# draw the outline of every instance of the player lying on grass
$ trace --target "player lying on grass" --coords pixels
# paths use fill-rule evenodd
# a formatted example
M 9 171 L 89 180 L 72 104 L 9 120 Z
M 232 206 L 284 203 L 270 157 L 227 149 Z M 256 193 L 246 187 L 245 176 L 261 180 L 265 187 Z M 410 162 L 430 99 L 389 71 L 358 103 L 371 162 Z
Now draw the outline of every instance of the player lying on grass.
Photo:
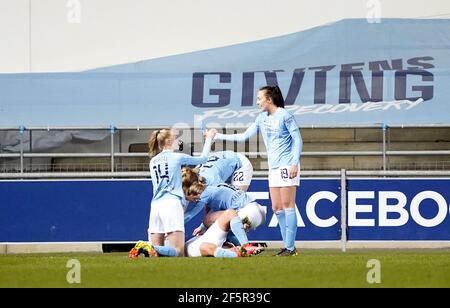
M 230 249 L 224 249 L 222 247 L 226 240 L 230 229 L 231 222 L 237 218 L 240 220 L 236 211 L 232 210 L 225 210 L 217 220 L 206 232 L 202 231 L 185 243 L 185 255 L 189 257 L 208 257 L 229 258 L 246 257 L 261 253 L 264 249 L 260 247 L 255 247 L 248 244 L 248 240 L 242 227 L 242 233 L 243 241 L 247 244 L 239 246 L 235 246 Z M 158 253 L 157 248 L 149 243 L 143 241 L 139 241 L 132 250 L 129 255 L 130 258 L 136 258 L 142 254 L 146 257 L 163 257 L 166 255 L 161 255 Z
M 222 247 L 226 240 L 232 224 L 236 219 L 240 220 L 236 211 L 232 210 L 227 210 L 222 212 L 222 213 L 215 223 L 203 234 L 200 234 L 205 231 L 199 232 L 196 236 L 187 241 L 185 245 L 185 252 L 187 257 L 209 257 L 228 258 L 245 257 L 258 254 L 262 252 L 263 248 L 249 245 L 244 229 L 242 227 L 242 233 L 243 240 L 246 244 L 240 246 L 236 246 L 230 249 L 223 249 Z
M 206 228 L 200 227 L 195 230 L 193 234 L 195 237 L 186 243 L 190 248 L 186 247 L 185 251 L 188 252 L 188 256 L 204 256 L 231 257 L 251 255 L 257 254 L 263 251 L 263 248 L 250 245 L 243 222 L 244 221 L 248 228 L 255 229 L 265 221 L 265 213 L 259 205 L 247 194 L 225 184 L 217 187 L 207 185 L 199 182 L 203 180 L 198 174 L 187 168 L 183 168 L 182 175 L 183 192 L 186 200 L 193 202 L 199 202 L 202 196 L 205 205 L 215 204 L 217 209 L 222 209 L 212 214 L 214 222 L 211 219 L 211 227 L 206 232 Z M 169 256 L 166 254 L 162 254 L 159 246 L 154 246 L 143 241 L 139 241 L 129 254 L 130 258 L 137 258 L 139 254 L 143 254 L 148 257 Z M 236 238 L 238 248 L 234 248 L 230 251 L 221 249 L 231 229 Z
M 194 236 L 205 230 L 209 227 L 227 210 L 234 210 L 238 212 L 238 216 L 230 222 L 232 232 L 236 238 L 230 241 L 236 245 L 247 245 L 243 241 L 247 239 L 245 232 L 240 232 L 244 229 L 243 223 L 247 225 L 247 229 L 255 229 L 264 223 L 266 215 L 265 209 L 261 206 L 248 194 L 226 184 L 221 184 L 217 186 L 206 185 L 200 176 L 188 168 L 183 168 L 182 172 L 183 188 L 186 199 L 191 202 L 195 202 L 197 207 L 205 208 L 205 216 L 203 224 L 195 229 L 193 234 Z

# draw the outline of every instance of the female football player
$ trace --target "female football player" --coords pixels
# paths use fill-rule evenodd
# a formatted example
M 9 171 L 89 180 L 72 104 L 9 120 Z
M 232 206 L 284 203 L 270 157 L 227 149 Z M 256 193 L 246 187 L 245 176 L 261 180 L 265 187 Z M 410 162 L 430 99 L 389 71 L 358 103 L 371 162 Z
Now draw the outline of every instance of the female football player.
M 146 244 L 140 240 L 128 255 L 132 258 L 137 257 L 145 245 L 148 249 L 144 249 L 149 255 L 170 256 L 184 256 L 184 215 L 183 204 L 185 199 L 182 187 L 181 168 L 182 165 L 195 165 L 205 163 L 207 160 L 213 138 L 216 132 L 215 130 L 210 130 L 206 132 L 206 141 L 201 156 L 195 157 L 180 153 L 173 152 L 177 146 L 175 132 L 172 130 L 164 129 L 153 132 L 149 140 L 149 154 L 152 158 L 149 165 L 151 173 L 153 188 L 153 197 L 151 206 L 148 231 L 151 239 L 151 244 Z M 165 235 L 172 246 L 164 246 Z
M 269 183 L 272 208 L 278 219 L 281 234 L 285 247 L 276 256 L 288 256 L 297 255 L 295 243 L 297 228 L 297 222 L 295 206 L 297 186 L 299 186 L 299 169 L 300 155 L 302 148 L 302 140 L 298 126 L 293 115 L 284 109 L 284 98 L 278 86 L 268 86 L 260 88 L 257 97 L 257 102 L 261 112 L 254 123 L 242 134 L 229 135 L 217 134 L 215 139 L 220 140 L 244 142 L 261 131 L 267 151 L 269 170 Z
M 233 210 L 225 210 L 220 216 L 214 224 L 204 233 L 200 231 L 197 235 L 186 242 L 186 256 L 191 257 L 208 257 L 212 256 L 220 258 L 230 258 L 245 257 L 258 254 L 264 249 L 256 247 L 245 248 L 245 245 L 237 246 L 230 249 L 223 249 L 222 247 L 225 242 L 232 223 L 238 216 L 237 212 Z

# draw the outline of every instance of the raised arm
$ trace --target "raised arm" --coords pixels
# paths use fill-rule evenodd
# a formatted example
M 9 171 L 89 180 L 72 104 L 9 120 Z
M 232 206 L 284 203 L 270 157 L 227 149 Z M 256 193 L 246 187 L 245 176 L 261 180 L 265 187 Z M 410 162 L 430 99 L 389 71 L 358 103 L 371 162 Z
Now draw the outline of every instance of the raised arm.
M 206 133 L 206 138 L 202 153 L 200 156 L 196 157 L 191 156 L 184 154 L 182 155 L 181 162 L 182 165 L 195 165 L 202 164 L 207 162 L 209 153 L 210 153 L 212 142 L 212 140 L 216 134 L 216 130 L 211 130 Z
M 254 122 L 244 133 L 238 134 L 229 134 L 231 135 L 217 133 L 215 139 L 217 140 L 234 141 L 239 142 L 243 142 L 249 139 L 258 133 L 258 125 Z

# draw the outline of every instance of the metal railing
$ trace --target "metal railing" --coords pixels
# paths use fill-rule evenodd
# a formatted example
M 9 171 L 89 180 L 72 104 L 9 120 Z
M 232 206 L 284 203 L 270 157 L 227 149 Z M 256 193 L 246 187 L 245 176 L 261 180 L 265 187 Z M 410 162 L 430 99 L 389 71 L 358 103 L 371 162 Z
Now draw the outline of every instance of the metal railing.
M 17 173 L 0 173 L 0 179 L 38 179 L 42 178 L 51 179 L 57 179 L 64 178 L 68 179 L 77 178 L 128 178 L 137 179 L 142 178 L 151 179 L 151 175 L 149 171 L 128 172 L 113 172 L 108 171 L 104 172 L 57 172 L 25 173 L 21 174 Z M 450 170 L 446 171 L 422 171 L 418 170 L 412 171 L 381 171 L 359 170 L 355 170 L 351 171 L 345 171 L 346 177 L 419 177 L 450 177 Z M 342 175 L 342 171 L 338 170 L 332 171 L 312 171 L 301 171 L 300 176 L 303 178 L 313 178 L 317 177 L 324 178 L 340 178 Z M 268 171 L 254 171 L 254 178 L 267 178 L 268 174 Z
M 72 127 L 44 127 L 40 126 L 32 127 L 0 127 L 0 130 L 14 130 L 19 132 L 20 136 L 20 153 L 0 153 L 0 158 L 18 158 L 20 161 L 18 168 L 5 168 L 6 171 L 12 171 L 16 170 L 16 172 L 6 172 L 0 173 L 0 178 L 23 178 L 56 177 L 66 177 L 68 173 L 73 177 L 90 177 L 95 176 L 108 177 L 130 177 L 130 164 L 120 164 L 116 163 L 116 159 L 133 157 L 138 158 L 144 158 L 148 157 L 147 153 L 129 153 L 115 152 L 114 135 L 118 130 L 154 130 L 159 128 L 151 126 L 139 127 L 132 127 L 126 126 L 118 127 L 112 126 Z M 25 153 L 23 143 L 24 135 L 25 131 L 49 131 L 52 130 L 109 130 L 110 134 L 110 153 Z M 383 171 L 388 171 L 389 167 L 388 157 L 397 156 L 450 156 L 450 150 L 396 151 L 389 150 L 389 142 L 387 134 L 390 128 L 450 128 L 450 124 L 414 125 L 396 125 L 388 126 L 383 124 L 379 125 L 345 125 L 323 126 L 300 126 L 300 128 L 325 129 L 345 128 L 350 129 L 379 129 L 382 136 L 382 149 L 377 151 L 311 151 L 303 152 L 301 156 L 305 157 L 370 156 L 382 157 L 383 161 L 382 167 Z M 90 170 L 88 164 L 79 165 L 75 164 L 68 165 L 58 164 L 56 167 L 52 164 L 48 170 L 52 170 L 52 172 L 26 172 L 24 165 L 24 160 L 29 158 L 109 158 L 108 168 L 103 164 L 97 164 L 98 169 L 95 167 L 93 172 L 84 172 L 85 169 Z M 254 157 L 264 157 L 268 154 L 264 152 L 243 152 L 243 154 Z M 136 170 L 132 176 L 145 174 L 149 177 L 149 174 L 142 170 Z M 43 170 L 38 165 L 32 165 L 31 169 Z M 306 175 L 309 171 L 302 171 Z M 200 153 L 192 153 L 197 156 Z M 81 169 L 82 172 L 75 172 Z M 59 173 L 52 176 L 52 173 Z M 83 166 L 87 168 L 80 168 Z

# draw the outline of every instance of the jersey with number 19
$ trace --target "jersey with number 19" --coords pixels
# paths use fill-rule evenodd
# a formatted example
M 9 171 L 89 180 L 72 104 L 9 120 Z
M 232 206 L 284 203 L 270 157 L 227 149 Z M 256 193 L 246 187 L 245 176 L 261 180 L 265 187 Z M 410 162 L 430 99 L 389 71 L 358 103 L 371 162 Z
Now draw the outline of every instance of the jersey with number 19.
M 299 130 L 298 126 L 293 115 L 283 108 L 278 108 L 274 114 L 270 115 L 266 112 L 259 114 L 255 122 L 247 129 L 245 133 L 232 135 L 216 134 L 216 139 L 221 140 L 242 142 L 261 132 L 267 151 L 269 168 L 272 169 L 280 168 L 284 166 L 295 166 L 299 164 L 303 142 Z
M 298 166 L 300 161 L 300 156 L 303 143 L 298 126 L 293 115 L 283 108 L 278 108 L 274 114 L 268 114 L 268 112 L 264 112 L 259 115 L 254 123 L 247 129 L 245 133 L 232 135 L 216 134 L 216 139 L 221 140 L 242 142 L 261 132 L 267 151 L 269 169 L 269 187 L 278 187 L 299 186 L 299 173 L 297 173 L 297 177 L 293 179 L 289 179 L 289 171 L 292 166 Z

